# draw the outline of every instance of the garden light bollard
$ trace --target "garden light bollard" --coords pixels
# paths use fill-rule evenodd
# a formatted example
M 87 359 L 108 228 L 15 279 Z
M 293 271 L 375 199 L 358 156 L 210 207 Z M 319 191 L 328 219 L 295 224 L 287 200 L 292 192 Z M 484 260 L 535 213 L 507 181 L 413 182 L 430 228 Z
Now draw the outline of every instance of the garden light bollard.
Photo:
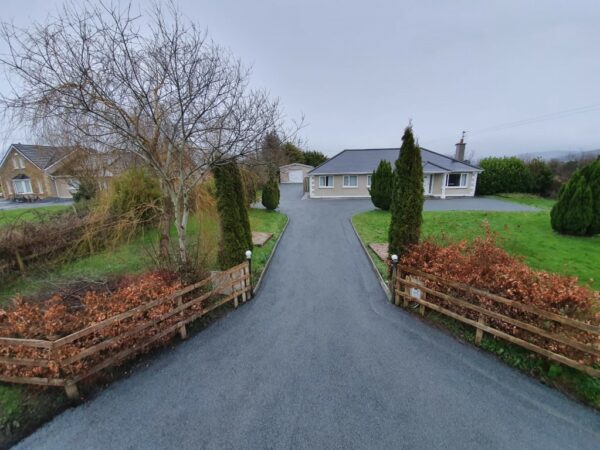
M 395 303 L 396 280 L 397 274 L 398 255 L 392 253 L 391 258 L 392 266 L 392 270 L 390 282 L 390 287 L 391 297 L 390 302 Z
M 248 293 L 248 297 L 250 300 L 253 296 L 252 277 L 252 251 L 248 249 L 245 253 L 246 260 L 248 261 L 248 281 L 250 288 Z

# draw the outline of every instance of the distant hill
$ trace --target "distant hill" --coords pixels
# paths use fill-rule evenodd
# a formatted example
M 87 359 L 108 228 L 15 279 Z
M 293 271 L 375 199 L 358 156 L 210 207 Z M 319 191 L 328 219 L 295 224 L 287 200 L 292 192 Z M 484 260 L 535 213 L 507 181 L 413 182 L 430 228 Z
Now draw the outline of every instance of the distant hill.
M 583 151 L 567 151 L 569 150 L 561 151 L 552 151 L 534 152 L 524 153 L 516 155 L 520 159 L 528 160 L 536 158 L 540 158 L 547 161 L 555 159 L 566 161 L 570 160 L 594 158 L 600 155 L 600 148 L 595 150 Z

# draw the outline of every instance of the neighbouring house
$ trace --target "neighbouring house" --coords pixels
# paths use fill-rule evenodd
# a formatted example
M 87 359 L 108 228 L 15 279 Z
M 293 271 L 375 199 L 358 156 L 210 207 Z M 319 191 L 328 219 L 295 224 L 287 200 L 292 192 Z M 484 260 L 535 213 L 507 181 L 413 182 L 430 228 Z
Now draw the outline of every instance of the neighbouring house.
M 117 155 L 113 153 L 100 153 L 75 147 L 66 147 L 19 144 L 11 145 L 0 162 L 0 182 L 5 197 L 11 199 L 20 199 L 31 200 L 51 198 L 68 199 L 72 198 L 72 194 L 78 189 L 79 183 L 75 173 L 93 175 L 98 181 L 100 188 L 105 188 L 110 178 L 121 172 L 130 165 L 128 160 L 121 155 Z
M 303 183 L 305 177 L 307 177 L 309 172 L 315 168 L 312 166 L 299 163 L 293 163 L 279 167 L 280 175 L 280 183 Z
M 309 194 L 311 198 L 327 198 L 370 197 L 369 191 L 372 173 L 383 159 L 391 162 L 393 166 L 399 155 L 400 148 L 384 148 L 380 149 L 348 149 L 344 150 L 313 170 L 309 172 Z M 453 197 L 471 197 L 475 195 L 477 176 L 483 170 L 464 159 L 465 149 L 465 144 L 462 139 L 456 146 L 455 157 L 450 157 L 427 149 L 421 148 L 424 178 L 423 183 L 425 196 L 442 198 Z

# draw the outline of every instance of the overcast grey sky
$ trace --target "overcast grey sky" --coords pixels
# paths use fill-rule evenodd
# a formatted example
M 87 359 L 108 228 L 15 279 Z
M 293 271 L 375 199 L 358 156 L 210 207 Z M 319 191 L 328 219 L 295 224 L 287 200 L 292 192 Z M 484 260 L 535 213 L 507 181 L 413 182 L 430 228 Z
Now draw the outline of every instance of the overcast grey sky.
M 398 146 L 404 127 L 411 118 L 421 145 L 445 153 L 450 153 L 462 130 L 468 130 L 468 149 L 476 151 L 476 157 L 548 150 L 583 150 L 600 148 L 600 2 L 596 0 L 580 1 L 473 0 L 363 1 L 179 0 L 180 5 L 186 16 L 208 30 L 211 37 L 253 67 L 253 85 L 266 88 L 280 99 L 288 116 L 293 118 L 305 114 L 308 125 L 302 133 L 311 147 L 332 155 L 344 148 Z M 52 0 L 2 1 L 2 18 L 24 26 L 43 19 L 63 2 Z M 599 105 L 577 114 L 564 114 L 555 119 L 492 131 L 481 131 L 504 124 L 583 107 Z M 11 131 L 3 127 L 3 146 L 13 140 L 30 141 L 25 131 Z

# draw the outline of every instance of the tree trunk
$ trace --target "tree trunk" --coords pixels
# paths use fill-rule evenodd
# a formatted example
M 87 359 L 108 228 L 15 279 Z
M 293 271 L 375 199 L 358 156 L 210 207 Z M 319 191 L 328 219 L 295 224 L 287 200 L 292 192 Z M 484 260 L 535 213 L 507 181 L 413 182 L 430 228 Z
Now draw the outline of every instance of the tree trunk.
M 178 262 L 181 269 L 188 263 L 187 246 L 187 238 L 186 234 L 189 216 L 189 206 L 187 200 L 187 195 L 183 193 L 175 193 L 175 197 L 173 200 L 175 212 L 175 220 L 178 239 Z
M 170 226 L 174 218 L 172 201 L 167 195 L 163 199 L 163 212 L 160 218 L 159 229 L 160 234 L 159 249 L 159 258 L 162 263 L 167 263 L 170 259 L 171 244 L 170 231 Z

